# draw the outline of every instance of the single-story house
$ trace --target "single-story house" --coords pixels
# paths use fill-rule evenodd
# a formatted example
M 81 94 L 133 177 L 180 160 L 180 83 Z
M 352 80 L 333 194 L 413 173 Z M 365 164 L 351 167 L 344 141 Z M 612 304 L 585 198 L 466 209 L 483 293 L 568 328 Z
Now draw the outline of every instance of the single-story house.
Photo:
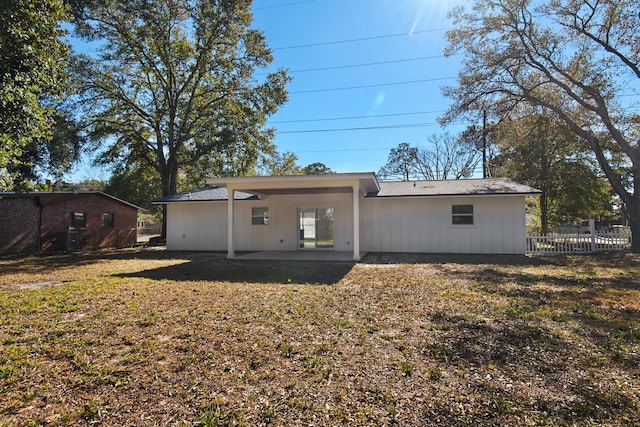
M 540 194 L 539 190 L 505 179 L 483 179 L 436 181 L 380 182 L 373 172 L 314 175 L 232 177 L 207 179 L 208 187 L 157 199 L 154 203 L 167 205 L 167 250 L 184 250 L 226 251 L 229 258 L 234 258 L 236 251 L 330 251 L 349 252 L 356 261 L 366 252 L 479 253 L 486 254 L 525 254 L 525 197 Z
M 24 193 L 0 192 L 0 252 L 36 252 L 41 250 L 116 247 L 130 246 L 137 242 L 137 216 L 139 207 L 105 193 L 97 191 L 84 191 L 68 192 L 30 192 Z

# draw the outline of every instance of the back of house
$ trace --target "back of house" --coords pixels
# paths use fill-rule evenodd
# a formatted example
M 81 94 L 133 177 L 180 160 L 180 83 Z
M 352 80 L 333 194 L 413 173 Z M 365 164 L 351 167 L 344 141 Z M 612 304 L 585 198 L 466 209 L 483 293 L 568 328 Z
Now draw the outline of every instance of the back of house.
M 227 251 L 228 257 L 233 258 L 236 251 L 331 251 L 351 253 L 356 261 L 366 252 L 395 252 L 525 254 L 525 197 L 540 194 L 536 189 L 505 179 L 482 179 L 445 181 L 379 182 L 374 173 L 353 173 L 306 176 L 216 178 L 208 180 L 209 187 L 158 199 L 155 203 L 167 205 L 167 249 L 172 250 L 198 250 Z

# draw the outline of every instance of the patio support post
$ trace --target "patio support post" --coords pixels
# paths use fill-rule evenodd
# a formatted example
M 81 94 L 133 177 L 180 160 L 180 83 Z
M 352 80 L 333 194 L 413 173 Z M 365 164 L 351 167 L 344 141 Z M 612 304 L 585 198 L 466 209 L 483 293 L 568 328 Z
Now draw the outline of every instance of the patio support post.
M 359 222 L 360 218 L 359 207 L 359 184 L 353 185 L 353 260 L 358 261 L 360 260 L 360 227 Z
M 227 186 L 228 198 L 228 220 L 227 218 L 228 227 L 227 258 L 231 259 L 235 257 L 235 252 L 234 243 L 235 239 L 234 232 L 235 228 L 234 223 L 235 214 L 234 216 L 234 208 L 235 190 L 231 187 Z

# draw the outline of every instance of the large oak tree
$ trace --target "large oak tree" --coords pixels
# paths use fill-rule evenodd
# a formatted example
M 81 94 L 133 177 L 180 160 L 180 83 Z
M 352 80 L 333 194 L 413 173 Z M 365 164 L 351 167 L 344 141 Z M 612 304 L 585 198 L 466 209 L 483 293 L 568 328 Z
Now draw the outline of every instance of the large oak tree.
M 446 54 L 463 53 L 465 57 L 457 86 L 446 88 L 445 92 L 454 102 L 444 118 L 445 122 L 466 114 L 480 114 L 485 110 L 497 120 L 511 115 L 520 103 L 538 106 L 562 120 L 570 130 L 587 143 L 603 172 L 626 207 L 632 232 L 632 251 L 640 252 L 640 117 L 628 104 L 637 95 L 640 82 L 640 20 L 636 0 L 560 0 L 542 1 L 520 0 L 476 0 L 471 11 L 459 8 L 452 13 L 455 28 L 448 32 L 449 45 Z
M 68 9 L 62 0 L 3 0 L 0 9 L 0 188 L 14 188 L 13 178 L 22 170 L 32 171 L 29 161 L 31 157 L 24 152 L 47 152 L 46 145 L 52 140 L 56 124 L 65 124 L 64 117 L 54 108 L 67 87 L 66 59 L 70 48 L 63 39 L 66 33 L 61 23 L 69 17 Z
M 178 179 L 181 169 L 222 162 L 235 165 L 256 162 L 261 153 L 275 150 L 272 143 L 273 131 L 265 127 L 266 120 L 287 98 L 285 86 L 289 79 L 284 69 L 256 77 L 256 70 L 267 68 L 272 61 L 272 54 L 262 33 L 250 27 L 252 21 L 251 2 L 244 0 L 97 0 L 88 3 L 78 10 L 78 34 L 96 43 L 99 47 L 98 53 L 79 56 L 75 69 L 81 86 L 92 137 L 102 143 L 100 161 L 122 166 L 128 164 L 151 167 L 157 173 L 162 186 L 162 195 L 174 194 L 178 187 Z

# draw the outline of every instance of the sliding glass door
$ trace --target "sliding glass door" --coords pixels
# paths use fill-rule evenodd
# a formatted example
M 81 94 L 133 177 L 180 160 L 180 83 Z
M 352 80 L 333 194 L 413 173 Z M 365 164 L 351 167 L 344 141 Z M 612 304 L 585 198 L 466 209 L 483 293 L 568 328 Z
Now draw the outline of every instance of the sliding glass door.
M 299 248 L 306 249 L 334 248 L 334 236 L 333 231 L 334 227 L 334 215 L 333 208 L 298 208 L 299 228 Z

